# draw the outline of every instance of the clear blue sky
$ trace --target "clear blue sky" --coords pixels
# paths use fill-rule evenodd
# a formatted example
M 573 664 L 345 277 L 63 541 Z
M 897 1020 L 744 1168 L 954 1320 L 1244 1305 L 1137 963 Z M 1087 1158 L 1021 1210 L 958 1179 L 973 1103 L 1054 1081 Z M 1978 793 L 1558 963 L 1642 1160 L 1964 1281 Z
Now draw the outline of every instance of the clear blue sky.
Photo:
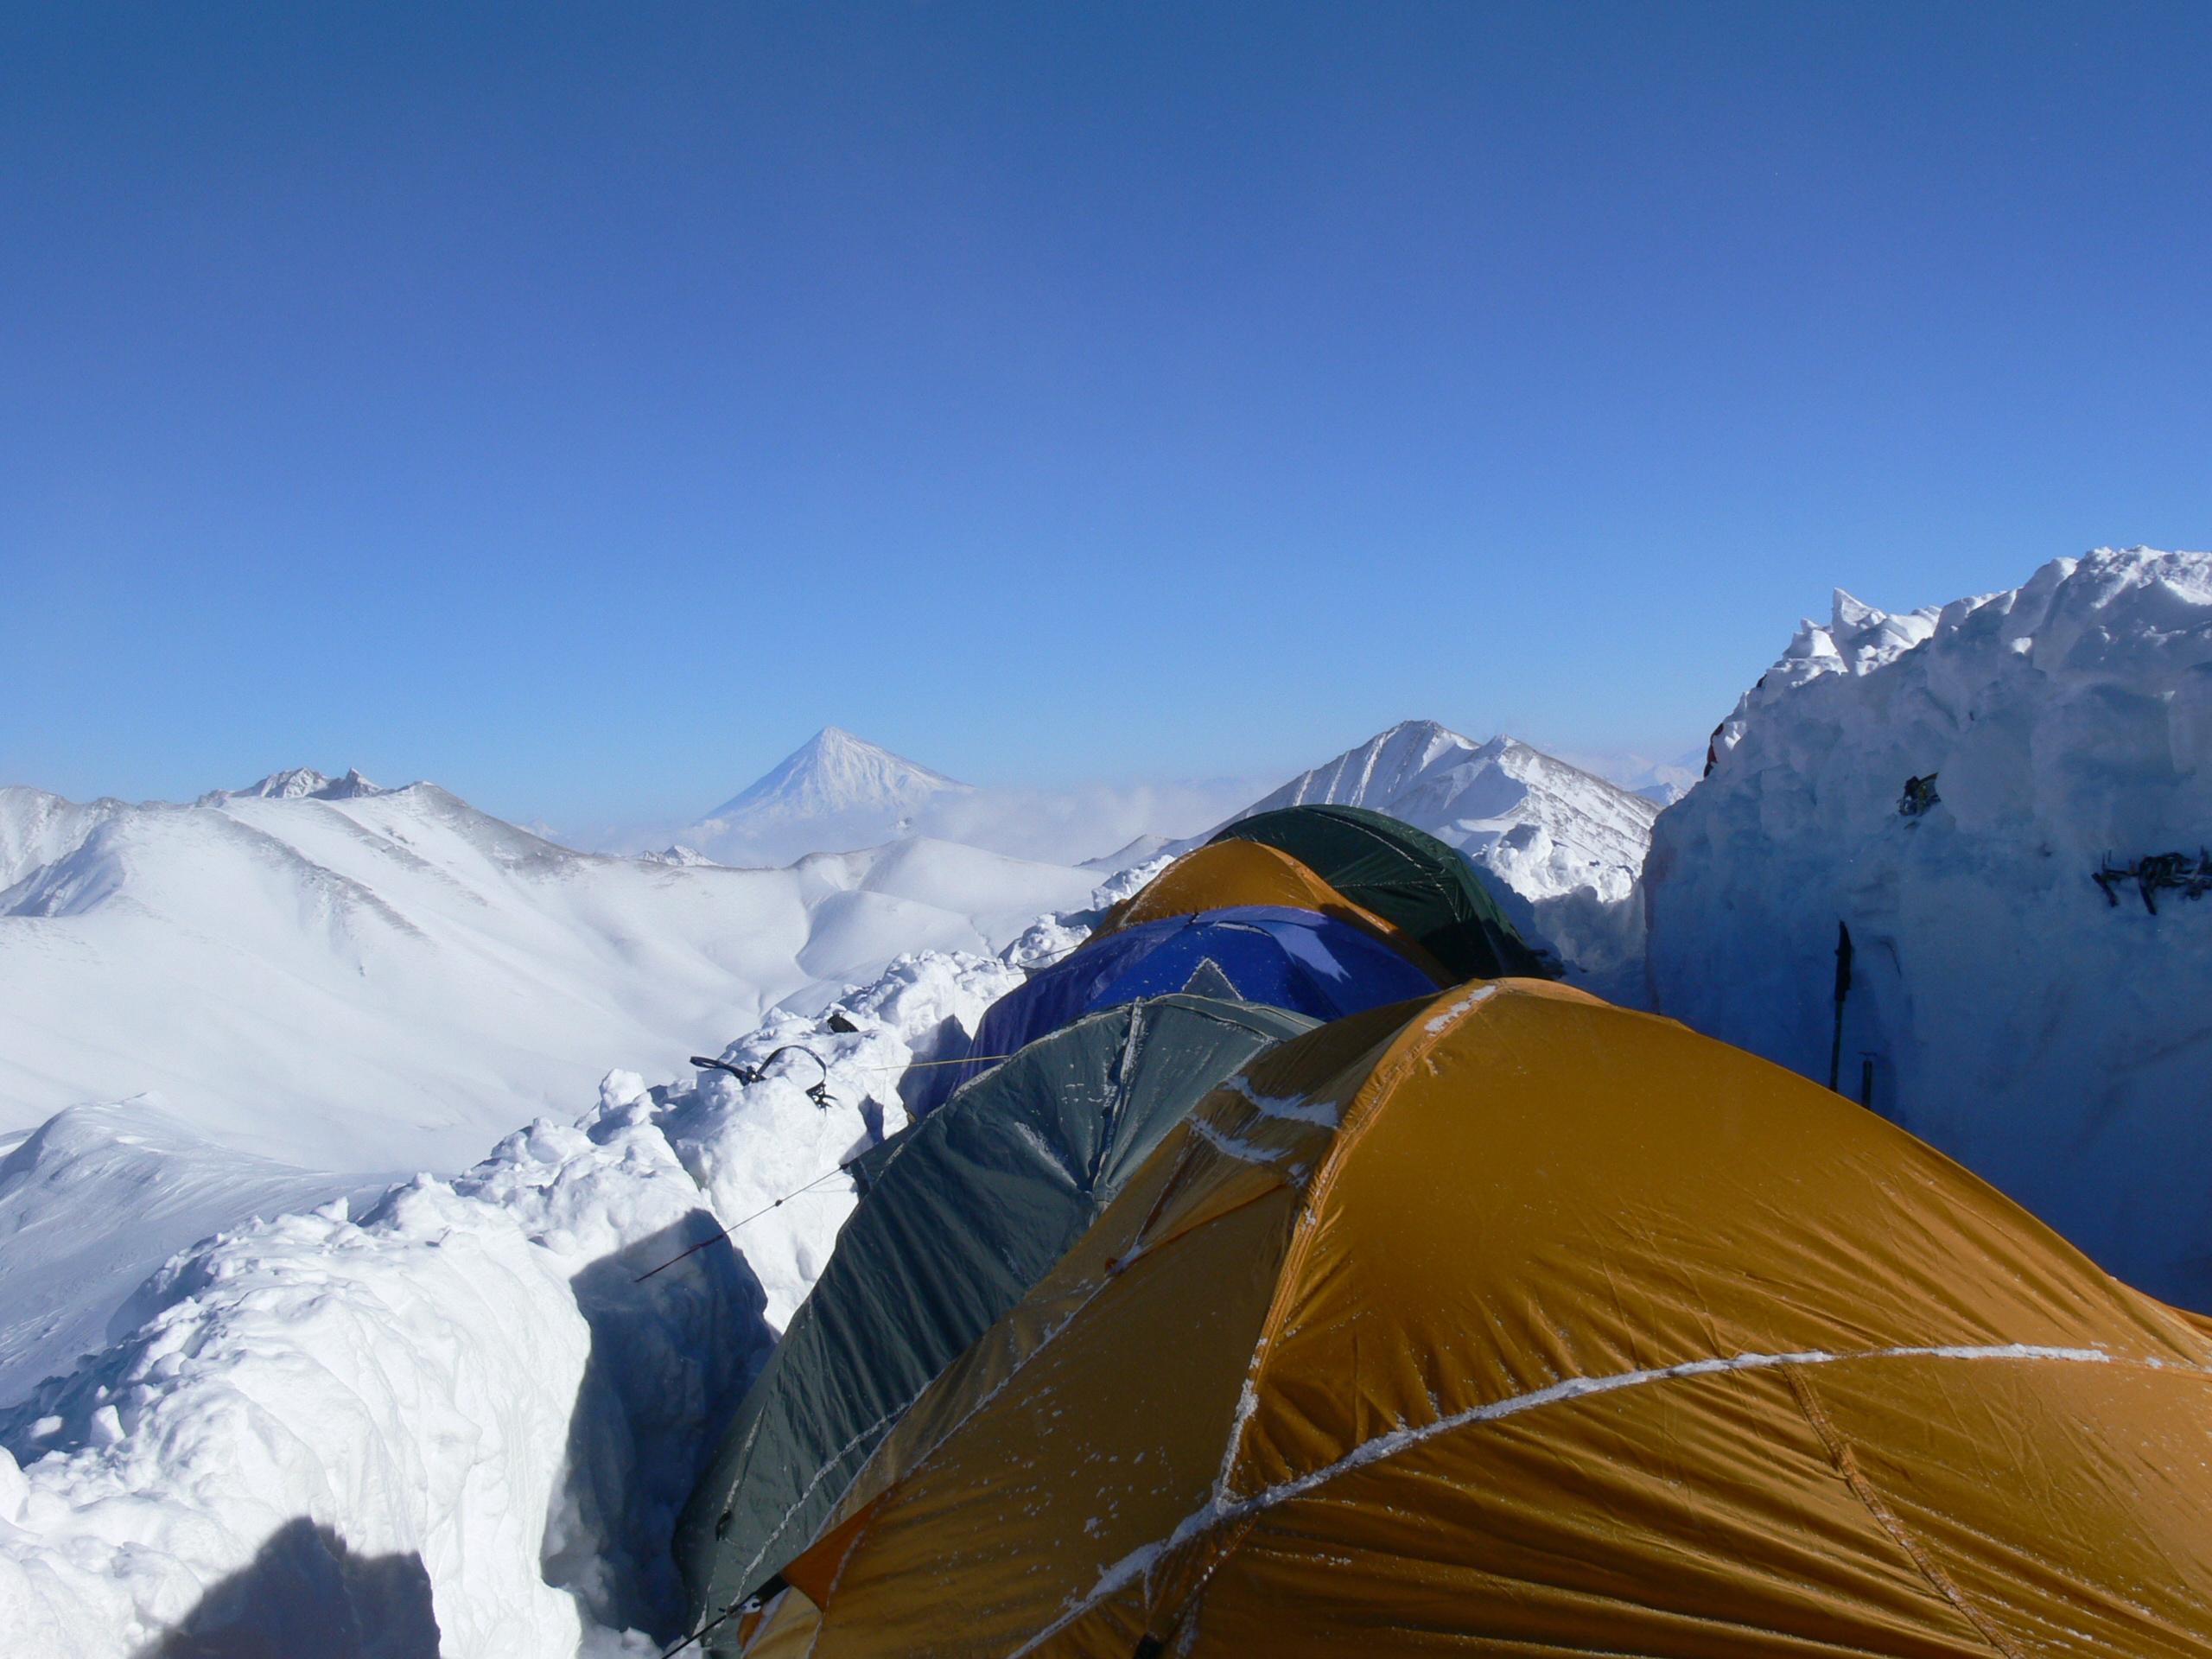
M 2212 7 L 1101 4 L 8 6 L 0 20 L 0 777 L 73 794 L 184 797 L 293 763 L 436 779 L 512 817 L 681 815 L 717 802 L 828 721 L 979 783 L 1291 770 L 1411 715 L 1567 747 L 1677 751 L 1700 738 L 1835 583 L 1893 607 L 2017 584 L 2044 560 L 2101 543 L 2212 543 Z

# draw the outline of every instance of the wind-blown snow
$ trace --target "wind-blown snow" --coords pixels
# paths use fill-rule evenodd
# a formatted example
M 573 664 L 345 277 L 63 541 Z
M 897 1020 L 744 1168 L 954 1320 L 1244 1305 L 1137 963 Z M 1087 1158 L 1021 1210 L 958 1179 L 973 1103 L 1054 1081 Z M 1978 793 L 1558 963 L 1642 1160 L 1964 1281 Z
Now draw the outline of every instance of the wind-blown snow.
M 1479 745 L 1430 721 L 1406 721 L 1291 781 L 1236 816 L 1239 818 L 1288 805 L 1312 804 L 1359 805 L 1387 812 L 1465 851 L 1531 942 L 1558 955 L 1583 982 L 1617 1000 L 1640 1001 L 1643 921 L 1639 876 L 1658 805 L 1504 735 Z
M 2212 556 L 2137 550 L 2053 561 L 2019 589 L 1888 616 L 1839 593 L 1829 626 L 1809 624 L 1720 729 L 1712 774 L 1659 819 L 1647 873 L 1651 983 L 1660 1010 L 1826 1082 L 1829 1058 L 1838 922 L 1848 924 L 1856 951 L 1843 1028 L 1840 1086 L 1854 1096 L 1871 1058 L 1874 1106 L 1990 1179 L 2122 1276 L 2169 1299 L 2212 1310 L 2212 903 L 2153 887 L 2154 914 L 2133 881 L 2107 895 L 2092 878 L 2104 863 L 2179 852 L 2194 870 L 2212 833 Z M 1906 780 L 1934 773 L 1934 804 L 1903 812 Z
M 611 1066 L 657 1072 L 754 1024 L 779 1005 L 817 1006 L 905 951 L 995 951 L 1039 913 L 1084 904 L 1097 875 L 927 840 L 804 860 L 787 870 L 745 870 L 581 855 L 488 817 L 431 784 L 394 790 L 297 771 L 189 805 L 69 803 L 28 787 L 0 788 L 0 1133 L 32 1127 L 67 1104 L 159 1092 L 172 1116 L 219 1143 L 311 1169 L 457 1169 L 513 1123 L 574 1101 Z

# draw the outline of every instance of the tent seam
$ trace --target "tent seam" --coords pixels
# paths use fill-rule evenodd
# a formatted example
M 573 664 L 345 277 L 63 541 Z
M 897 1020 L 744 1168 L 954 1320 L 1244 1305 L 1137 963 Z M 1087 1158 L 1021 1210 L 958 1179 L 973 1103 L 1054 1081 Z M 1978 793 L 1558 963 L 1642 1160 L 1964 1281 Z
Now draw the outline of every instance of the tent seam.
M 1279 1268 L 1276 1289 L 1248 1363 L 1214 1485 L 1216 1503 L 1228 1492 L 1244 1428 L 1258 1408 L 1257 1384 L 1269 1353 L 1287 1316 L 1289 1295 L 1311 1249 L 1316 1218 L 1327 1198 L 1336 1175 L 1376 1115 L 1371 1103 L 1383 1098 L 1462 1017 L 1490 998 L 1487 986 L 1451 1005 L 1440 1016 L 1432 1012 L 1446 993 L 1426 1001 L 1389 1040 L 1384 1056 L 1344 1106 L 1337 1129 L 1306 1182 L 1291 1239 Z M 1371 1103 L 1366 1111 L 1360 1110 L 1363 1097 Z
M 1799 1365 L 1785 1363 L 1780 1368 L 1802 1412 L 1821 1441 L 1837 1471 L 1879 1526 L 1905 1554 L 1928 1581 L 2005 1659 L 2025 1659 L 2025 1656 L 1988 1620 L 1915 1536 L 1877 1491 L 1861 1468 L 1850 1445 L 1831 1421 Z
M 2102 1350 L 2012 1344 L 1984 1345 L 1934 1344 L 1831 1353 L 1821 1351 L 1775 1354 L 1751 1353 L 1681 1362 L 1670 1366 L 1616 1373 L 1599 1377 L 1580 1376 L 1472 1408 L 1417 1427 L 1402 1427 L 1373 1437 L 1327 1465 L 1242 1499 L 1224 1503 L 1219 1484 L 1205 1503 L 1180 1521 L 1165 1539 L 1141 1547 L 1103 1570 L 1090 1592 L 1008 1656 L 1020 1659 L 1148 1570 L 1159 1560 L 1217 1526 L 1243 1521 L 1313 1491 L 1344 1473 L 1379 1463 L 1446 1433 L 1569 1401 L 1630 1387 L 1730 1372 L 1889 1358 L 2023 1359 L 2115 1364 L 2212 1379 L 2212 1368 L 2150 1358 L 2119 1359 Z M 2023 1659 L 2017 1650 L 1999 1646 L 2012 1659 Z
M 861 1430 L 823 1465 L 803 1491 L 799 1497 L 779 1520 L 766 1542 L 743 1569 L 741 1577 L 749 1578 L 762 1564 L 818 1485 L 870 1435 L 900 1416 L 913 1402 L 910 1401 Z M 856 1470 L 847 1480 L 845 1491 L 849 1491 L 861 1471 Z

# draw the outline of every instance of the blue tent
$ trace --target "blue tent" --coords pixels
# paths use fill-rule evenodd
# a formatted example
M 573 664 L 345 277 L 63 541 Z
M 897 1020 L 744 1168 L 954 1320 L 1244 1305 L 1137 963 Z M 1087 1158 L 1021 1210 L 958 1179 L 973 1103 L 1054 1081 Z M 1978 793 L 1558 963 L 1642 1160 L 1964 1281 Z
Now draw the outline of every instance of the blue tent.
M 1289 1009 L 1325 1022 L 1388 1003 L 1434 994 L 1436 982 L 1403 955 L 1367 933 L 1312 911 L 1279 906 L 1236 906 L 1161 918 L 1093 940 L 999 1000 L 984 1014 L 964 1064 L 937 1067 L 915 1109 L 924 1114 L 1000 1060 L 1089 1013 L 1138 999 L 1185 991 Z

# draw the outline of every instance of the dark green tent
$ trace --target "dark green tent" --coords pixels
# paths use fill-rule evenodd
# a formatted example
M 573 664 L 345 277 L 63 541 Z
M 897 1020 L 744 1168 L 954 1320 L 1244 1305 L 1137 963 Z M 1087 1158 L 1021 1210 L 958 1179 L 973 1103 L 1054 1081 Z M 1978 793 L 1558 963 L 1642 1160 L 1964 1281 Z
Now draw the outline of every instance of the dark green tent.
M 1160 1141 L 1208 1092 L 1276 1042 L 1314 1027 L 1312 1018 L 1260 1005 L 1179 993 L 1119 1005 L 1065 1027 L 969 1084 L 936 1112 L 865 1161 L 865 1198 L 843 1227 L 830 1263 L 738 1409 L 677 1525 L 674 1550 L 703 1622 L 751 1592 L 806 1547 L 878 1443 L 925 1386 L 1014 1306 L 1076 1242 Z
M 1381 812 L 1352 805 L 1313 804 L 1277 809 L 1236 822 L 1214 835 L 1212 842 L 1243 838 L 1274 847 L 1300 861 L 1350 899 L 1402 928 L 1458 977 L 1554 976 L 1514 927 L 1461 852 L 1437 838 Z

